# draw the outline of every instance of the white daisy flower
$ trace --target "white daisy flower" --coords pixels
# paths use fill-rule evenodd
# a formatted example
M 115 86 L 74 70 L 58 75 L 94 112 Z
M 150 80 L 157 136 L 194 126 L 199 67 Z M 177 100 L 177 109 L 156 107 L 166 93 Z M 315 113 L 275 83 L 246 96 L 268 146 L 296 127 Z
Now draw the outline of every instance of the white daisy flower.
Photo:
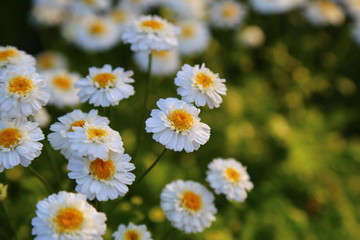
M 67 106 L 72 107 L 76 106 L 80 103 L 80 99 L 78 96 L 79 89 L 75 88 L 75 83 L 80 79 L 80 75 L 76 73 L 71 73 L 66 70 L 53 70 L 51 71 L 45 71 L 42 75 L 47 82 L 47 88 L 50 94 L 49 105 L 54 105 L 60 108 Z
M 36 206 L 36 216 L 32 219 L 31 223 L 33 227 L 32 231 L 32 235 L 35 235 L 35 240 L 72 240 L 81 239 L 102 240 L 101 234 L 102 235 L 106 232 L 106 215 L 103 213 L 97 212 L 95 208 L 86 202 L 86 196 L 82 194 L 78 194 L 61 191 L 57 194 L 53 194 L 38 202 Z
M 162 3 L 167 7 L 173 12 L 174 12 L 178 19 L 201 19 L 205 17 L 207 8 L 207 0 L 196 0 L 198 1 L 190 0 L 166 0 Z
M 171 222 L 173 226 L 188 233 L 196 233 L 201 232 L 206 228 L 210 226 L 213 221 L 215 221 L 215 215 L 217 211 L 214 204 L 214 195 L 199 183 L 192 181 L 187 181 L 177 180 L 167 185 L 163 190 L 160 197 L 161 201 L 161 207 L 165 213 L 167 219 Z
M 45 107 L 43 107 L 34 115 L 34 119 L 36 123 L 37 122 L 41 128 L 44 128 L 48 126 L 50 122 L 51 118 L 50 114 L 48 112 Z
M 243 18 L 244 19 L 246 14 L 246 10 L 244 5 L 238 2 L 231 0 L 228 0 L 220 2 L 215 2 L 211 5 L 210 10 L 210 14 L 211 18 L 210 20 L 213 25 L 220 28 L 226 28 L 233 29 L 243 22 Z
M 128 154 L 110 152 L 108 157 L 104 159 L 89 157 L 82 157 L 74 156 L 69 159 L 68 169 L 71 172 L 67 175 L 72 179 L 76 179 L 77 185 L 75 191 L 85 194 L 89 200 L 93 200 L 95 198 L 100 201 L 112 200 L 125 195 L 129 190 L 127 186 L 132 184 L 135 179 L 135 175 L 129 172 L 135 169 L 134 163 L 130 163 L 131 158 Z
M 36 67 L 39 72 L 60 69 L 65 69 L 67 66 L 67 61 L 63 54 L 59 52 L 51 51 L 46 51 L 42 52 L 36 56 Z
M 122 6 L 123 5 L 118 5 L 118 6 L 112 9 L 109 13 L 109 17 L 113 20 L 120 30 L 121 31 L 127 26 L 131 24 L 137 17 L 136 13 L 135 13 L 131 10 L 127 8 Z
M 283 13 L 291 10 L 295 8 L 300 6 L 305 3 L 305 0 L 251 0 L 250 2 L 255 11 L 262 14 L 272 14 Z
M 210 41 L 210 33 L 208 28 L 202 21 L 196 20 L 187 20 L 176 23 L 181 29 L 181 34 L 178 36 L 179 44 L 178 50 L 181 55 L 192 55 L 203 51 L 207 48 Z
M 46 105 L 50 97 L 50 96 L 45 90 L 45 82 L 38 73 L 34 72 L 34 67 L 29 67 L 27 68 L 15 68 L 11 70 L 0 70 L 0 110 L 2 114 L 11 117 L 24 117 L 35 114 L 42 106 Z
M 90 104 L 97 106 L 107 107 L 111 105 L 113 106 L 118 104 L 120 100 L 125 99 L 134 94 L 134 90 L 133 86 L 129 84 L 134 82 L 133 78 L 129 78 L 133 75 L 133 71 L 126 71 L 122 68 L 118 67 L 113 70 L 112 69 L 111 65 L 106 64 L 102 68 L 98 68 L 94 67 L 89 68 L 89 75 L 76 83 L 76 87 L 81 88 L 78 94 L 81 102 L 89 101 Z
M 182 100 L 190 103 L 194 103 L 198 106 L 205 106 L 207 103 L 210 109 L 219 107 L 223 100 L 220 95 L 225 95 L 227 90 L 227 89 L 224 83 L 225 79 L 219 78 L 218 74 L 213 73 L 210 69 L 206 68 L 204 63 L 200 66 L 196 65 L 192 67 L 186 63 L 182 68 L 177 74 L 175 81 L 175 85 L 179 86 L 177 93 L 182 96 Z
M 317 26 L 328 25 L 338 26 L 342 24 L 345 20 L 345 15 L 341 7 L 331 1 L 327 0 L 316 0 L 318 1 L 309 2 L 306 6 L 304 14 L 308 21 Z
M 154 133 L 153 136 L 154 140 L 162 144 L 167 148 L 176 151 L 180 151 L 184 150 L 187 152 L 192 152 L 208 141 L 210 136 L 210 128 L 207 124 L 201 123 L 198 115 L 201 111 L 199 109 L 183 101 L 173 98 L 168 98 L 164 99 L 157 100 L 157 106 L 161 109 L 153 109 L 151 112 L 151 117 L 146 120 L 146 132 Z
M 122 224 L 118 226 L 118 227 L 117 231 L 113 233 L 114 240 L 153 240 L 150 233 L 147 229 L 146 225 L 136 225 L 130 222 L 128 226 Z
M 9 66 L 7 65 L 22 66 L 35 66 L 35 58 L 28 54 L 23 51 L 17 49 L 17 48 L 10 46 L 0 46 L 0 68 L 3 68 Z
M 34 0 L 33 3 L 33 7 L 31 11 L 31 15 L 33 19 L 36 23 L 47 26 L 53 26 L 61 24 L 65 19 L 66 15 L 66 10 L 68 6 L 69 2 L 69 0 Z
M 248 47 L 252 47 L 254 48 L 262 46 L 265 41 L 265 35 L 261 28 L 257 26 L 251 25 L 244 27 L 238 34 L 237 36 L 237 40 L 242 44 Z
M 70 10 L 75 13 L 80 14 L 86 14 L 98 12 L 106 10 L 110 8 L 111 6 L 111 0 L 71 0 L 70 3 Z
M 160 51 L 152 50 L 152 56 L 151 73 L 154 75 L 162 76 L 163 75 L 169 75 L 175 73 L 178 68 L 179 68 L 180 64 L 180 57 L 177 51 L 175 50 L 170 50 L 166 51 L 164 50 Z M 144 52 L 136 52 L 134 56 L 135 62 L 139 67 L 142 71 L 147 72 L 149 58 L 148 57 L 148 53 Z
M 253 189 L 253 185 L 247 172 L 245 167 L 239 162 L 234 159 L 230 158 L 228 159 L 216 158 L 208 165 L 207 180 L 210 184 L 210 185 L 214 190 L 216 194 L 225 194 L 228 200 L 233 200 L 239 202 L 243 202 L 247 197 L 247 192 Z
M 4 168 L 10 169 L 20 164 L 25 167 L 29 166 L 33 159 L 39 156 L 43 145 L 39 141 L 43 140 L 44 136 L 42 132 L 37 123 L 26 121 L 25 119 L 21 118 L 11 121 L 3 118 L 0 122 L 0 172 L 2 172 Z
M 157 16 L 142 16 L 132 24 L 125 28 L 122 34 L 122 38 L 125 43 L 131 43 L 131 50 L 136 51 L 145 51 L 149 53 L 152 50 L 162 51 L 163 50 L 170 50 L 178 46 L 178 42 L 176 36 L 180 32 L 179 28 L 175 26 L 163 19 Z
M 50 143 L 55 150 L 61 150 L 61 152 L 68 160 L 73 153 L 70 149 L 71 144 L 68 138 L 68 132 L 72 132 L 74 131 L 73 127 L 84 127 L 85 123 L 98 124 L 109 124 L 108 118 L 99 116 L 98 111 L 93 109 L 88 113 L 84 113 L 80 110 L 75 110 L 57 119 L 60 121 L 55 123 L 50 126 L 50 130 L 54 132 L 48 135 L 48 139 Z
M 83 156 L 89 156 L 97 158 L 106 159 L 110 151 L 120 153 L 124 153 L 123 143 L 120 134 L 112 129 L 108 125 L 101 123 L 102 124 L 97 124 L 85 122 L 85 124 L 81 127 L 72 126 L 73 131 L 67 133 L 67 136 L 71 144 L 70 147 L 70 151 L 72 151 L 74 155 Z

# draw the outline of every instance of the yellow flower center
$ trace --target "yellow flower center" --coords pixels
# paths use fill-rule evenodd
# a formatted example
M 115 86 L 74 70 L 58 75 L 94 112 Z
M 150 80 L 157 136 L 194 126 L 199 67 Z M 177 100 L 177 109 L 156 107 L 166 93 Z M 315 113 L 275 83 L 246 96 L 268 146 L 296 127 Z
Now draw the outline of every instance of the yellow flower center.
M 65 90 L 69 90 L 73 87 L 73 83 L 72 80 L 68 77 L 70 76 L 64 75 L 58 75 L 54 77 L 52 81 L 54 86 L 62 90 L 67 91 Z
M 5 148 L 9 148 L 14 146 L 18 144 L 20 141 L 22 137 L 22 135 L 20 131 L 16 128 L 5 128 L 7 129 L 2 129 L 0 132 L 0 145 Z
M 193 126 L 194 122 L 194 119 L 192 115 L 187 112 L 183 110 L 175 110 L 168 114 L 168 118 L 172 124 L 173 127 L 178 131 L 184 131 L 189 129 Z
M 113 19 L 117 22 L 121 23 L 125 21 L 126 19 L 126 13 L 123 11 L 119 9 L 112 11 L 111 15 Z
M 16 94 L 22 96 L 24 96 L 32 91 L 34 87 L 34 83 L 29 79 L 21 76 L 19 76 L 10 80 L 8 86 L 8 91 L 12 94 Z
M 102 140 L 106 135 L 107 137 L 107 131 L 103 129 L 93 128 L 91 128 L 87 130 L 87 135 L 89 140 Z
M 96 35 L 100 35 L 105 33 L 106 32 L 106 28 L 105 24 L 101 21 L 94 21 L 90 26 L 89 30 L 91 34 Z
M 230 182 L 235 183 L 241 180 L 241 176 L 239 172 L 240 171 L 238 171 L 233 168 L 230 167 L 226 169 L 225 172 L 226 177 Z
M 199 73 L 195 76 L 195 84 L 198 88 L 199 85 L 204 88 L 206 88 L 212 85 L 213 84 L 213 80 L 211 76 L 207 75 L 204 73 L 201 72 Z
M 195 32 L 193 27 L 188 25 L 187 26 L 183 26 L 182 28 L 182 32 L 181 33 L 182 37 L 186 38 L 190 38 L 190 37 L 194 36 Z
M 201 197 L 193 192 L 187 191 L 182 196 L 181 201 L 181 205 L 188 210 L 195 211 L 199 211 L 202 207 L 202 202 Z
M 100 73 L 93 77 L 93 80 L 95 83 L 99 88 L 112 87 L 114 85 L 116 78 L 116 76 L 114 74 L 110 73 Z
M 54 67 L 55 65 L 55 60 L 54 56 L 50 53 L 44 53 L 37 58 L 37 62 L 40 68 L 45 69 L 50 69 Z
M 61 209 L 57 212 L 57 215 L 53 218 L 53 222 L 55 225 L 56 232 L 63 234 L 64 233 L 72 233 L 78 230 L 82 227 L 84 220 L 84 218 L 83 213 L 75 208 L 69 207 Z
M 113 161 L 111 160 L 104 161 L 104 160 L 97 158 L 97 159 L 91 162 L 90 165 L 90 172 L 93 177 L 99 180 L 107 180 L 111 179 L 114 175 L 116 171 L 115 172 L 116 169 Z
M 223 16 L 227 18 L 232 19 L 236 17 L 239 13 L 239 9 L 238 6 L 232 3 L 228 3 L 224 5 L 222 12 Z
M 135 230 L 129 230 L 125 232 L 124 236 L 124 240 L 139 240 L 141 239 L 137 231 Z
M 144 21 L 141 23 L 142 27 L 147 28 L 151 28 L 153 30 L 160 30 L 164 27 L 163 23 L 160 22 L 152 19 Z
M 152 54 L 159 57 L 165 57 L 169 55 L 169 51 L 163 50 L 159 51 L 155 50 L 152 50 Z
M 81 120 L 77 121 L 76 121 L 72 123 L 68 129 L 68 132 L 72 132 L 75 131 L 71 128 L 76 127 L 84 127 L 84 126 L 86 122 L 87 121 Z
M 4 61 L 8 59 L 9 58 L 16 56 L 17 52 L 15 49 L 5 49 L 7 50 L 0 51 L 0 61 Z

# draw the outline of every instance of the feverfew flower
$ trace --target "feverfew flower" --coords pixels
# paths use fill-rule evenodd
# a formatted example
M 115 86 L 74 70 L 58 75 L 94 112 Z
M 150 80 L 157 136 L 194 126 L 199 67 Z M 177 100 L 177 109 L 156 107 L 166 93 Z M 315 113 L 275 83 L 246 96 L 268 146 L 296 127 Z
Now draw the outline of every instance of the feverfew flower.
M 206 228 L 210 226 L 215 219 L 215 215 L 217 211 L 214 204 L 214 195 L 199 183 L 192 181 L 187 181 L 177 180 L 167 185 L 163 190 L 160 197 L 161 201 L 161 207 L 165 213 L 166 216 L 173 226 L 188 233 L 196 233 L 201 232 Z
M 179 44 L 178 50 L 181 55 L 193 55 L 200 52 L 204 51 L 208 46 L 210 39 L 210 33 L 208 28 L 202 21 L 196 20 L 185 20 L 177 23 L 177 24 L 181 29 L 181 34 L 178 36 Z
M 257 26 L 253 25 L 251 25 L 244 27 L 237 35 L 237 40 L 242 44 L 248 47 L 252 47 L 254 48 L 262 46 L 265 40 L 265 35 L 261 28 Z
M 135 20 L 137 16 L 136 15 L 132 10 L 125 8 L 127 7 L 122 7 L 122 5 L 118 5 L 118 6 L 114 8 L 109 12 L 109 16 L 115 23 L 120 30 L 121 31 L 133 21 Z
M 153 109 L 151 113 L 151 117 L 146 120 L 146 132 L 154 133 L 153 136 L 154 140 L 162 144 L 167 148 L 176 151 L 180 151 L 184 150 L 187 152 L 192 152 L 208 141 L 210 136 L 210 128 L 207 124 L 201 123 L 198 115 L 201 111 L 199 109 L 183 101 L 173 98 L 168 98 L 164 99 L 157 100 L 157 106 L 161 109 Z
M 86 196 L 82 194 L 69 193 L 62 191 L 57 194 L 53 194 L 45 199 L 38 202 L 36 206 L 36 217 L 33 218 L 31 223 L 33 226 L 32 235 L 35 235 L 35 240 L 41 240 L 45 239 L 50 240 L 67 240 L 84 239 L 100 240 L 102 239 L 101 235 L 105 234 L 106 228 L 106 214 L 97 212 L 95 208 L 86 202 Z
M 324 25 L 329 25 L 338 26 L 342 24 L 345 20 L 345 15 L 341 7 L 331 1 L 327 0 L 316 0 L 318 1 L 309 2 L 307 5 L 304 13 L 307 20 L 315 25 L 319 26 Z
M 120 153 L 124 153 L 123 143 L 119 133 L 110 128 L 108 125 L 101 123 L 102 124 L 97 124 L 85 122 L 85 124 L 81 127 L 72 126 L 73 132 L 68 132 L 67 136 L 71 144 L 70 147 L 70 151 L 74 152 L 75 155 L 82 156 L 91 156 L 97 158 L 106 159 L 110 151 Z
M 174 74 L 179 67 L 180 63 L 180 57 L 177 51 L 175 50 L 170 50 L 166 51 L 164 50 L 160 51 L 152 50 L 152 57 L 151 72 L 153 75 L 157 75 L 159 76 L 164 75 Z M 134 58 L 136 63 L 142 71 L 147 71 L 148 65 L 149 57 L 148 53 L 144 52 L 136 52 L 134 56 Z
M 117 231 L 113 233 L 114 240 L 153 240 L 149 231 L 147 230 L 146 225 L 136 225 L 130 222 L 128 226 L 124 225 L 123 224 L 119 225 Z
M 102 159 L 89 156 L 90 157 L 82 157 L 74 156 L 69 159 L 68 169 L 71 172 L 67 175 L 72 179 L 76 179 L 77 185 L 75 191 L 85 194 L 89 200 L 93 200 L 95 198 L 100 201 L 112 200 L 125 195 L 129 190 L 127 186 L 128 185 L 132 184 L 135 179 L 135 175 L 129 172 L 135 169 L 134 163 L 130 163 L 131 158 L 128 154 L 110 152 L 107 158 Z
M 283 13 L 291 10 L 305 3 L 305 0 L 251 0 L 250 2 L 255 11 L 256 11 L 262 14 L 270 14 Z
M 15 66 L 35 66 L 35 58 L 28 54 L 23 51 L 17 49 L 17 48 L 10 46 L 0 46 L 0 69 L 6 67 L 10 65 Z
M 2 172 L 4 168 L 10 169 L 20 164 L 25 167 L 29 166 L 33 159 L 39 156 L 43 145 L 39 141 L 43 140 L 44 136 L 37 123 L 27 121 L 24 119 L 19 119 L 11 121 L 10 120 L 2 119 L 0 122 L 0 172 Z
M 206 14 L 206 10 L 207 0 L 195 0 L 197 1 L 191 0 L 166 0 L 162 3 L 169 8 L 174 12 L 177 17 L 177 18 L 184 19 L 200 19 L 204 18 Z
M 80 100 L 77 94 L 79 90 L 75 87 L 75 83 L 80 79 L 80 75 L 76 73 L 71 73 L 66 70 L 53 70 L 51 71 L 47 71 L 42 74 L 44 78 L 47 82 L 47 88 L 50 94 L 49 105 L 54 105 L 60 108 L 67 106 L 73 107 L 79 104 Z
M 96 124 L 109 124 L 109 120 L 105 117 L 98 116 L 98 110 L 92 110 L 88 113 L 84 113 L 80 110 L 77 109 L 63 116 L 58 118 L 59 122 L 56 122 L 50 126 L 50 130 L 54 132 L 48 135 L 48 139 L 50 143 L 55 150 L 61 150 L 61 152 L 65 157 L 69 159 L 73 153 L 70 149 L 71 144 L 68 138 L 68 133 L 74 131 L 73 127 L 84 127 L 85 123 Z
M 163 19 L 157 16 L 141 16 L 141 17 L 123 30 L 122 36 L 123 42 L 131 44 L 131 50 L 136 51 L 145 51 L 149 53 L 152 50 L 162 51 L 163 50 L 170 50 L 178 46 L 178 42 L 176 36 L 180 30 L 176 27 L 170 23 Z
M 217 158 L 210 163 L 208 167 L 209 169 L 207 173 L 207 180 L 210 184 L 210 186 L 214 189 L 216 194 L 225 194 L 228 200 L 233 200 L 239 202 L 243 202 L 247 197 L 247 192 L 253 189 L 253 185 L 247 172 L 245 167 L 239 162 L 231 158 L 227 159 Z
M 134 88 L 128 83 L 132 83 L 135 81 L 131 77 L 134 73 L 131 71 L 126 71 L 122 68 L 118 67 L 113 70 L 112 69 L 111 65 L 106 64 L 102 68 L 98 68 L 94 67 L 89 68 L 89 75 L 76 83 L 76 87 L 80 88 L 79 94 L 81 102 L 89 101 L 90 104 L 97 106 L 107 107 L 111 105 L 117 105 L 119 101 L 128 97 L 134 94 Z
M 67 62 L 65 57 L 61 53 L 52 51 L 45 51 L 40 53 L 40 54 L 36 56 L 36 67 L 39 72 L 47 71 L 51 70 L 60 69 L 65 69 L 67 66 Z
M 186 63 L 182 68 L 177 74 L 175 81 L 175 85 L 179 86 L 177 93 L 182 96 L 182 100 L 190 103 L 194 103 L 198 106 L 205 106 L 206 103 L 211 109 L 219 107 L 222 100 L 221 96 L 226 94 L 227 89 L 224 83 L 225 79 L 219 78 L 218 74 L 213 73 L 210 69 L 206 68 L 204 63 L 200 66 L 196 65 L 192 67 Z
M 4 116 L 5 115 L 9 117 L 26 117 L 35 114 L 42 106 L 46 105 L 50 97 L 50 96 L 45 90 L 45 82 L 38 73 L 34 72 L 34 67 L 28 67 L 26 68 L 14 68 L 11 70 L 0 70 L 0 110 Z
M 69 1 L 67 0 L 34 0 L 33 3 L 33 7 L 31 11 L 31 15 L 33 19 L 36 23 L 47 26 L 53 26 L 61 24 L 65 19 L 66 15 L 66 8 L 68 7 Z
M 211 6 L 210 10 L 211 22 L 214 26 L 221 28 L 227 28 L 232 29 L 236 28 L 239 24 L 241 24 L 246 14 L 246 10 L 244 5 L 238 2 L 231 0 L 225 0 L 227 1 L 218 2 L 214 2 Z

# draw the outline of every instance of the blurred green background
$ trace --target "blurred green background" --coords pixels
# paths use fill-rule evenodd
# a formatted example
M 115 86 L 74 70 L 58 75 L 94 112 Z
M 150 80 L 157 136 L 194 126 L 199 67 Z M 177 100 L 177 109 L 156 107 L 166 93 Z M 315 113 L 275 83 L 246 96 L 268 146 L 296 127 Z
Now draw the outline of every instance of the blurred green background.
M 130 221 L 137 224 L 146 224 L 154 239 L 244 240 L 251 239 L 281 240 L 302 239 L 360 239 L 360 137 L 359 91 L 360 85 L 360 47 L 353 42 L 349 31 L 350 21 L 338 28 L 329 27 L 317 28 L 307 23 L 297 10 L 286 14 L 270 16 L 259 16 L 250 11 L 246 22 L 260 26 L 267 37 L 264 47 L 254 49 L 245 48 L 235 42 L 236 32 L 212 29 L 213 39 L 206 53 L 181 60 L 191 65 L 205 63 L 211 69 L 227 80 L 228 92 L 220 108 L 213 110 L 204 107 L 199 117 L 212 128 L 209 142 L 194 153 L 177 153 L 168 151 L 158 165 L 132 193 L 113 210 L 111 206 L 117 201 L 101 204 L 101 210 L 108 214 L 108 231 L 104 238 L 108 240 L 120 223 L 126 224 Z M 31 1 L 2 1 L 0 9 L 0 46 L 11 45 L 34 55 L 43 50 L 58 50 L 67 57 L 71 69 L 85 76 L 89 67 L 110 64 L 134 71 L 135 87 L 136 94 L 110 109 L 111 127 L 120 132 L 125 144 L 126 152 L 132 153 L 135 147 L 135 135 L 143 100 L 145 75 L 134 64 L 129 46 L 123 45 L 102 53 L 88 54 L 65 42 L 61 37 L 57 28 L 32 27 L 28 20 Z M 255 187 L 245 202 L 240 204 L 228 202 L 224 196 L 216 196 L 217 219 L 210 228 L 199 234 L 187 235 L 171 227 L 159 208 L 160 192 L 167 183 L 177 179 L 194 180 L 208 186 L 205 179 L 208 162 L 217 157 L 234 158 L 246 165 Z M 20 166 L 1 174 L 0 182 L 9 184 L 7 203 L 12 223 L 6 221 L 1 210 L 0 239 L 12 239 L 9 223 L 13 225 L 20 239 L 31 239 L 31 220 L 35 215 L 35 206 L 38 201 L 48 196 L 46 190 L 32 173 Z M 61 187 L 57 185 L 49 163 L 49 156 L 45 152 L 32 162 L 32 167 L 38 170 L 59 190 L 74 191 L 75 182 L 67 178 L 66 161 L 58 152 L 50 151 L 50 156 L 55 158 L 61 171 Z M 145 141 L 135 162 L 137 176 L 146 169 L 163 149 L 161 145 L 153 141 L 150 134 L 145 134 Z M 173 82 L 174 76 L 153 79 L 153 90 L 150 104 L 152 109 L 159 98 L 176 97 L 176 88 Z M 49 107 L 53 122 L 71 109 L 59 110 Z M 91 106 L 83 105 L 82 110 L 89 110 Z

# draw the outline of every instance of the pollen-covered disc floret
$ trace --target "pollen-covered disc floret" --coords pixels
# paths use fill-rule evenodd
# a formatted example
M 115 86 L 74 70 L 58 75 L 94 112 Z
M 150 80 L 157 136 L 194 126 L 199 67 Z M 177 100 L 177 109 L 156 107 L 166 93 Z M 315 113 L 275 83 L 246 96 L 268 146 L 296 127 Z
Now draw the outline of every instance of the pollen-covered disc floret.
M 89 75 L 76 83 L 76 87 L 80 88 L 79 94 L 81 102 L 89 101 L 90 104 L 97 106 L 107 107 L 111 105 L 117 105 L 120 100 L 127 98 L 135 93 L 133 86 L 129 84 L 135 82 L 131 77 L 134 73 L 131 71 L 124 71 L 124 69 L 119 67 L 112 69 L 111 65 L 106 64 L 102 68 L 98 68 L 94 67 L 89 68 Z
M 3 47 L 5 46 L 0 46 L 0 69 L 3 68 L 10 66 L 35 66 L 35 58 L 28 54 L 23 51 L 19 50 L 15 47 L 9 46 Z
M 111 151 L 119 153 L 124 153 L 123 143 L 119 133 L 110 128 L 107 124 L 102 123 L 98 124 L 85 122 L 82 127 L 72 127 L 73 131 L 68 132 L 67 136 L 71 144 L 70 147 L 70 151 L 73 151 L 73 154 L 79 156 L 90 156 L 95 158 L 106 159 Z
M 210 13 L 211 11 L 210 17 L 211 15 L 211 23 L 215 26 L 221 28 L 235 28 L 240 24 L 241 24 L 246 14 L 246 10 L 244 5 L 236 1 L 231 0 L 228 0 L 224 1 L 214 2 L 211 6 Z
M 91 156 L 82 157 L 74 156 L 69 159 L 68 170 L 70 170 L 69 177 L 77 181 L 76 191 L 85 194 L 89 200 L 93 200 L 95 198 L 100 201 L 112 200 L 125 195 L 129 190 L 127 185 L 132 184 L 135 179 L 135 175 L 129 172 L 135 169 L 134 163 L 130 163 L 131 158 L 129 155 L 121 153 L 110 152 L 108 156 L 104 159 L 91 157 Z
M 145 51 L 149 53 L 152 50 L 162 51 L 163 50 L 169 50 L 173 49 L 178 46 L 178 41 L 176 37 L 180 30 L 176 27 L 170 23 L 163 19 L 157 16 L 142 16 L 137 20 L 132 23 L 132 24 L 125 28 L 122 34 L 122 38 L 125 43 L 131 43 L 131 50 L 136 51 Z
M 167 185 L 163 190 L 160 197 L 161 199 L 161 207 L 165 213 L 167 219 L 171 222 L 173 226 L 188 233 L 196 233 L 201 232 L 206 228 L 210 226 L 215 219 L 215 215 L 217 211 L 214 204 L 214 195 L 199 183 L 192 181 L 187 181 L 177 180 Z
M 113 236 L 114 240 L 153 240 L 150 233 L 147 229 L 146 225 L 136 225 L 130 222 L 127 226 L 122 224 L 118 226 L 118 228 L 116 232 L 114 232 L 112 236 Z
M 200 66 L 196 65 L 193 67 L 187 64 L 185 64 L 182 68 L 177 74 L 175 81 L 175 85 L 179 86 L 177 93 L 182 96 L 182 100 L 190 103 L 194 103 L 198 106 L 205 106 L 207 103 L 210 109 L 219 107 L 221 102 L 223 101 L 221 95 L 225 95 L 227 90 L 225 84 L 225 79 L 219 78 L 218 74 L 213 73 L 210 69 L 206 68 L 204 63 Z
M 71 143 L 68 137 L 68 133 L 74 131 L 73 127 L 84 127 L 85 123 L 94 124 L 109 124 L 109 120 L 105 117 L 98 116 L 98 110 L 92 110 L 88 113 L 85 113 L 77 109 L 63 116 L 58 118 L 59 122 L 56 122 L 50 126 L 50 131 L 54 131 L 48 135 L 48 139 L 50 143 L 55 150 L 60 150 L 63 155 L 67 158 L 70 158 L 73 153 L 70 149 Z
M 45 87 L 46 84 L 39 74 L 35 72 L 33 67 L 29 67 L 27 68 L 14 68 L 10 70 L 0 70 L 0 112 L 4 115 L 11 117 L 26 117 L 35 114 L 42 106 L 46 105 L 50 97 L 50 95 L 46 92 Z
M 27 121 L 21 118 L 14 120 L 1 119 L 0 124 L 0 172 L 2 172 L 4 168 L 10 169 L 20 164 L 25 167 L 26 167 L 30 164 L 32 160 L 39 156 L 43 145 L 39 141 L 43 140 L 44 136 L 42 132 L 37 123 Z
M 216 194 L 225 194 L 228 200 L 233 200 L 239 202 L 243 202 L 247 197 L 247 192 L 253 189 L 253 184 L 250 179 L 245 167 L 239 162 L 234 159 L 230 158 L 228 159 L 216 158 L 209 164 L 207 174 L 207 180 L 210 184 L 210 186 L 214 189 Z
M 167 148 L 176 151 L 180 151 L 184 150 L 187 152 L 191 152 L 197 149 L 208 141 L 210 136 L 210 126 L 200 122 L 198 115 L 201 111 L 199 109 L 183 101 L 174 98 L 158 99 L 157 106 L 161 109 L 154 109 L 151 113 L 151 117 L 146 120 L 146 132 L 154 133 L 153 136 L 154 140 L 162 144 Z
M 36 206 L 36 217 L 33 218 L 31 223 L 33 227 L 32 231 L 32 235 L 35 235 L 35 240 L 41 240 L 45 239 L 50 240 L 72 240 L 83 239 L 102 240 L 101 235 L 105 234 L 106 227 L 105 220 L 106 222 L 106 217 L 104 213 L 97 212 L 96 209 L 86 202 L 86 196 L 82 194 L 78 194 L 61 191 L 57 194 L 53 194 L 45 199 L 38 202 Z

